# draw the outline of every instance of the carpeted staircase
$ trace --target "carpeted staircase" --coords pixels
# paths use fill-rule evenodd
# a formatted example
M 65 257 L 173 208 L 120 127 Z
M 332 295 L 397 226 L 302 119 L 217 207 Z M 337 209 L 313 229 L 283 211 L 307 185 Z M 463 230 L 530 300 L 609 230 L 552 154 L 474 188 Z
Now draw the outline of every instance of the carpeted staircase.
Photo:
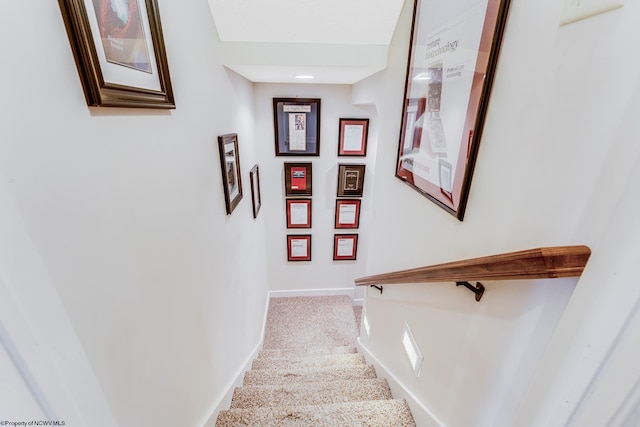
M 366 364 L 363 356 L 358 353 L 355 345 L 358 332 L 356 315 L 347 296 L 330 296 L 326 297 L 307 297 L 273 298 L 270 302 L 263 348 L 253 362 L 251 371 L 246 372 L 242 386 L 235 389 L 230 409 L 221 411 L 216 422 L 216 427 L 243 426 L 415 426 L 409 407 L 404 400 L 394 400 L 386 380 L 377 379 L 374 368 Z

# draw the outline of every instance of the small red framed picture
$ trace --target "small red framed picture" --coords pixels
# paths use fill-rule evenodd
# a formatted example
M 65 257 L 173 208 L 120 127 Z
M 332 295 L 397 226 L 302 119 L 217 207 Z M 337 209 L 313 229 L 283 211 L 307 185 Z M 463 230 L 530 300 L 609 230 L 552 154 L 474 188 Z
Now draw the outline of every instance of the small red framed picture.
M 334 249 L 333 260 L 356 260 L 358 236 L 357 234 L 334 234 Z
M 355 229 L 359 228 L 360 207 L 361 203 L 361 199 L 336 199 L 335 222 L 334 228 L 339 229 Z
M 362 157 L 366 156 L 369 119 L 341 118 L 339 128 L 339 141 L 338 156 L 357 156 Z
M 288 261 L 311 261 L 311 235 L 287 235 L 287 247 Z
M 285 196 L 312 196 L 312 163 L 308 162 L 295 163 L 288 162 L 284 163 L 285 183 Z
M 286 199 L 286 206 L 287 228 L 311 228 L 312 208 L 312 199 Z

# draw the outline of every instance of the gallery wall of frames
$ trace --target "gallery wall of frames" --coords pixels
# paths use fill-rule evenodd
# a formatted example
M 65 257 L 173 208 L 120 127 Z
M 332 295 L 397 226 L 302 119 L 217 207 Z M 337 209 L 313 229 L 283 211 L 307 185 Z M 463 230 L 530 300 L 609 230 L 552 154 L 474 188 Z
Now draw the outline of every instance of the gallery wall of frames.
M 313 163 L 299 158 L 320 156 L 321 98 L 273 98 L 273 104 L 275 156 L 280 157 L 294 157 L 283 162 L 285 219 L 288 232 L 286 237 L 287 261 L 294 262 L 312 260 L 312 247 Z M 353 261 L 357 259 L 358 234 L 361 200 L 363 193 L 366 164 L 346 162 L 348 158 L 366 158 L 369 121 L 367 118 L 340 118 L 335 125 L 339 136 L 337 157 L 346 159 L 338 164 L 337 186 L 335 196 L 334 234 L 332 260 L 337 261 Z
M 312 261 L 313 192 L 313 163 L 303 157 L 319 157 L 320 150 L 321 98 L 273 98 L 274 140 L 275 157 L 287 158 L 282 162 L 284 193 L 284 218 L 288 232 L 285 237 L 287 262 Z M 338 136 L 337 158 L 341 159 L 337 165 L 337 185 L 335 196 L 333 250 L 332 261 L 353 261 L 357 260 L 358 233 L 365 178 L 366 165 L 356 161 L 366 157 L 369 128 L 369 118 L 340 118 L 335 125 Z M 231 215 L 243 196 L 237 134 L 227 134 L 218 136 L 219 152 L 227 215 Z M 262 203 L 260 188 L 259 165 L 255 164 L 248 175 L 250 179 L 253 217 L 257 218 Z

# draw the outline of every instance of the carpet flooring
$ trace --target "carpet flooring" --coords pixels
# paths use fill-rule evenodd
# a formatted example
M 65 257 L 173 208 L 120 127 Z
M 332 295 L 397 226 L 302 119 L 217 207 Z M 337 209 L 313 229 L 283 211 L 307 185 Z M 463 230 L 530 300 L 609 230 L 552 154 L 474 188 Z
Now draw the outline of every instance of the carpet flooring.
M 302 297 L 274 298 L 270 300 L 263 347 L 245 375 L 242 386 L 235 388 L 230 408 L 219 413 L 215 427 L 327 426 L 411 427 L 416 425 L 405 400 L 394 400 L 386 380 L 378 379 L 374 367 L 367 365 L 363 356 L 357 353 L 356 342 L 362 308 L 353 308 L 347 296 L 324 296 L 320 297 Z

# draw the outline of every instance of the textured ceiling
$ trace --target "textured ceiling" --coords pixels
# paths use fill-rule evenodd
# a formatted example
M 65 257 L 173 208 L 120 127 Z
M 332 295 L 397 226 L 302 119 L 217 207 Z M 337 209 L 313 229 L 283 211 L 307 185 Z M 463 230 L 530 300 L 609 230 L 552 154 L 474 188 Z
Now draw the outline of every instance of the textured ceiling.
M 385 68 L 387 63 L 388 49 L 405 0 L 208 0 L 221 44 L 222 61 L 226 66 L 254 82 L 288 82 L 352 84 Z M 315 79 L 302 81 L 295 79 L 295 75 L 314 75 Z

